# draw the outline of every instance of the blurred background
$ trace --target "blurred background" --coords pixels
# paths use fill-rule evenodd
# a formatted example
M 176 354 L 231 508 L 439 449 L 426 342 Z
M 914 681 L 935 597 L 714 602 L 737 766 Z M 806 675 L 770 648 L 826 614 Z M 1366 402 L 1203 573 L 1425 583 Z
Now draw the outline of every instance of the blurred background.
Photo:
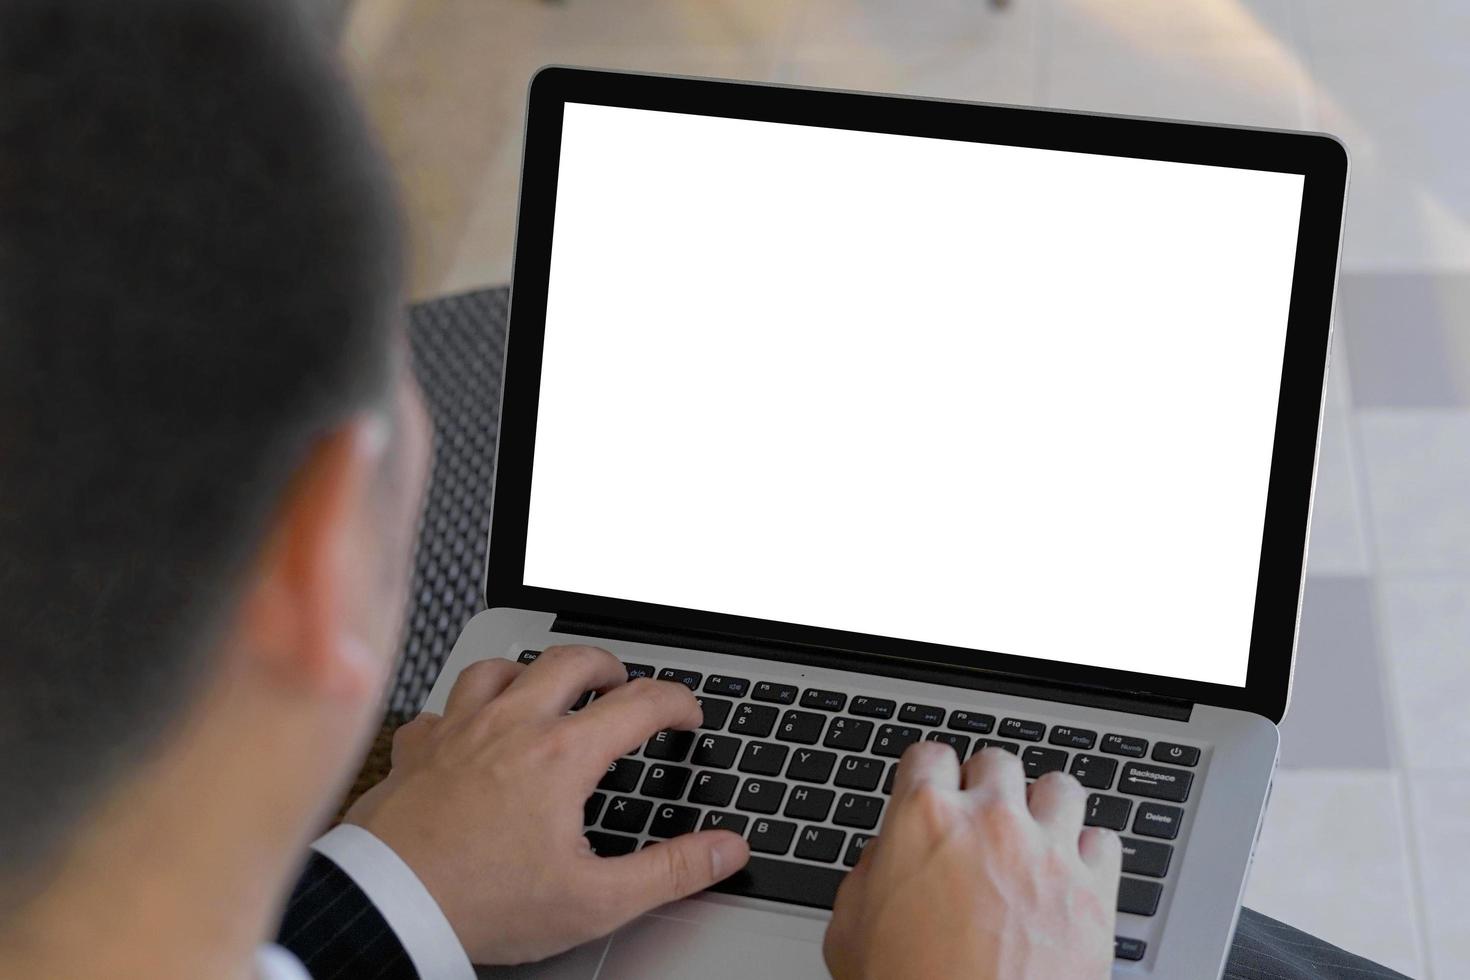
M 1443 0 L 958 0 L 334 0 L 344 51 L 398 168 L 413 228 L 413 292 L 418 298 L 509 282 L 526 84 L 536 67 L 550 62 L 671 72 L 1332 132 L 1350 147 L 1352 170 L 1336 328 L 1293 703 L 1283 730 L 1282 761 L 1247 896 L 1250 906 L 1414 976 L 1459 977 L 1470 955 L 1470 555 L 1470 147 L 1470 2 Z

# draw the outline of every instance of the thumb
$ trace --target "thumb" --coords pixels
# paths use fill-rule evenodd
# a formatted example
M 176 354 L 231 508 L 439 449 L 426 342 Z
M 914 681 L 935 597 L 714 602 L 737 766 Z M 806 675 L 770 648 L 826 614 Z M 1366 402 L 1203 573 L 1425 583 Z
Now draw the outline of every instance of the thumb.
M 749 847 L 743 838 L 727 830 L 711 830 L 683 835 L 648 846 L 633 854 L 599 860 L 607 869 L 609 893 L 620 897 L 614 908 L 619 920 L 608 925 L 609 930 L 649 910 L 703 890 L 743 868 L 749 859 Z

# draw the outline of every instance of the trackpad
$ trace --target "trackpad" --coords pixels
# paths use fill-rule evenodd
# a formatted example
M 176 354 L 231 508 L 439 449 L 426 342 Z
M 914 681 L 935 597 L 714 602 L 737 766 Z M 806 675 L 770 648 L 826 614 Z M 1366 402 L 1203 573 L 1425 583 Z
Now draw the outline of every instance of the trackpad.
M 597 980 L 750 980 L 762 977 L 780 977 L 784 980 L 828 979 L 819 943 L 790 937 L 721 927 L 652 915 L 641 918 L 615 934 Z

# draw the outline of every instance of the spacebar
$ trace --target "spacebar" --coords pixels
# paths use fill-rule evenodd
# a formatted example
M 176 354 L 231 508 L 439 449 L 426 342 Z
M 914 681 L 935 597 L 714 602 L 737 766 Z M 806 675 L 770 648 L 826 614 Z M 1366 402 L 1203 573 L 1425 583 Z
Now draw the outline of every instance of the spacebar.
M 743 870 L 712 886 L 712 891 L 778 901 L 830 910 L 834 904 L 837 890 L 847 872 L 838 870 L 753 856 Z

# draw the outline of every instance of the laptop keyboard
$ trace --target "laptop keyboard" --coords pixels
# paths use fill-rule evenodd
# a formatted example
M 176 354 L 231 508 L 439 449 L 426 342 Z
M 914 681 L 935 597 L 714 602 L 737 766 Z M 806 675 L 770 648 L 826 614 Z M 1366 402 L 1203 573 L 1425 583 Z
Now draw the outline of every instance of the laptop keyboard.
M 695 732 L 662 731 L 612 765 L 584 807 L 585 834 L 597 855 L 624 855 L 652 842 L 701 829 L 727 829 L 745 836 L 753 853 L 749 865 L 713 890 L 831 910 L 841 880 L 879 830 L 899 758 L 910 744 L 923 739 L 948 744 L 962 760 L 991 745 L 1019 756 L 1029 781 L 1052 771 L 1068 771 L 1088 790 L 1085 823 L 1121 832 L 1124 867 L 1116 906 L 1120 912 L 1146 917 L 1158 916 L 1175 854 L 1201 751 L 1198 747 L 1005 715 L 864 696 L 750 678 L 703 673 L 683 668 L 626 662 L 629 678 L 650 677 L 682 683 L 697 695 L 705 718 Z M 1120 935 L 1114 944 L 1117 958 L 1138 961 L 1147 952 L 1144 940 Z M 524 650 L 517 659 L 529 664 L 540 651 Z M 573 707 L 576 711 L 591 699 L 587 694 Z

